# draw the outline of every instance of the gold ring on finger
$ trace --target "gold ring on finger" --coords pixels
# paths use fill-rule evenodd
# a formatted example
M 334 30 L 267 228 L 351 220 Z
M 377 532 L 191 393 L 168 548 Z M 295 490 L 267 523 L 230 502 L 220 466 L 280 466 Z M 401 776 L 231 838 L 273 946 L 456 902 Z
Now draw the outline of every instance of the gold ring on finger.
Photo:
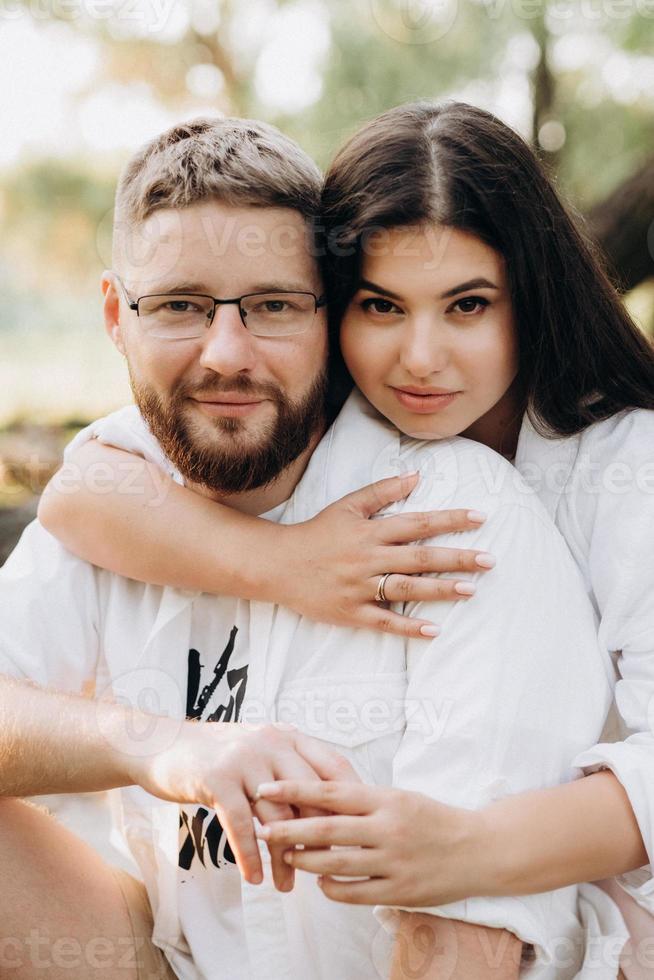
M 389 601 L 386 596 L 385 591 L 385 586 L 388 579 L 392 573 L 385 573 L 380 576 L 374 600 L 381 603 Z

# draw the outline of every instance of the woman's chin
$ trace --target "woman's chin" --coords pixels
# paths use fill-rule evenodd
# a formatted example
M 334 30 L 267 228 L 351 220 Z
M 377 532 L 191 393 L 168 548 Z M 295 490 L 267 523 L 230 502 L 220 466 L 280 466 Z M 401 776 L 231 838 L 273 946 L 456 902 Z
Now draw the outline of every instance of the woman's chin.
M 462 430 L 460 426 L 444 420 L 445 419 L 421 415 L 422 416 L 388 418 L 402 434 L 417 440 L 439 440 L 451 438 L 459 434 Z

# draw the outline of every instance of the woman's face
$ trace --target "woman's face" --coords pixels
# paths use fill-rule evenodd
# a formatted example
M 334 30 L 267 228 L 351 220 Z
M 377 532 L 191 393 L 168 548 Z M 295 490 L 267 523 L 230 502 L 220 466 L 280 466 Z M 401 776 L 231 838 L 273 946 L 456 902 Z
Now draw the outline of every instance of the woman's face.
M 401 431 L 419 439 L 447 438 L 461 433 L 497 448 L 507 421 L 516 415 L 512 384 L 517 374 L 517 343 L 503 257 L 474 236 L 443 225 L 387 229 L 367 241 L 358 289 L 345 312 L 341 330 L 341 349 L 354 380 L 369 401 Z

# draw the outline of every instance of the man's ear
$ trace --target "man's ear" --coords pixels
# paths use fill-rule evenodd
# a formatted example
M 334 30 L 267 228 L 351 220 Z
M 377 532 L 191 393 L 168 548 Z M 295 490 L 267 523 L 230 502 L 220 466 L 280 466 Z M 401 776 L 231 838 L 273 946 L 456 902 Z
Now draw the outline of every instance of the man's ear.
M 106 271 L 102 275 L 101 286 L 104 297 L 103 312 L 106 332 L 120 353 L 125 357 L 126 353 L 120 320 L 120 297 L 115 285 L 114 278 L 110 272 Z

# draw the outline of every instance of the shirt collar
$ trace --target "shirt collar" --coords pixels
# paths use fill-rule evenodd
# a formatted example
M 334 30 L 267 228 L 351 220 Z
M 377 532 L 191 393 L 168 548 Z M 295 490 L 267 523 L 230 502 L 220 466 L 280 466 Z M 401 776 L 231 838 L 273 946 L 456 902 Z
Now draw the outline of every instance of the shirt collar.
M 534 489 L 551 517 L 554 521 L 560 501 L 568 486 L 579 448 L 579 435 L 549 438 L 542 435 L 535 429 L 527 413 L 525 413 L 520 431 L 516 455 L 514 464 L 527 484 Z

